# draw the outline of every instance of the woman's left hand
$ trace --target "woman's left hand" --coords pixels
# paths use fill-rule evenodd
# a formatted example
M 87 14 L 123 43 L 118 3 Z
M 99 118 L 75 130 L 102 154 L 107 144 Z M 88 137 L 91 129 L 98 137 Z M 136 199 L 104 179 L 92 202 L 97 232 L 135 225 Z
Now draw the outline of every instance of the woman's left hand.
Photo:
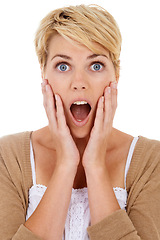
M 91 131 L 90 138 L 87 145 L 83 155 L 82 162 L 83 165 L 85 169 L 91 169 L 96 168 L 99 166 L 105 167 L 103 166 L 106 165 L 106 153 L 108 144 L 112 130 L 113 121 L 115 113 L 117 106 L 117 83 L 111 83 L 109 87 L 106 87 L 104 92 L 104 96 L 100 97 L 97 108 L 95 120 L 94 125 Z

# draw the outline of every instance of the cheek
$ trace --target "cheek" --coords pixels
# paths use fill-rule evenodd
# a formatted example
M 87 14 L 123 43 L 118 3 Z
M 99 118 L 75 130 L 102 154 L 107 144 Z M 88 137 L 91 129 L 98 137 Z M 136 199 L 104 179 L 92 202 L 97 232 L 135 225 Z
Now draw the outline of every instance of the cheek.
M 96 87 L 97 94 L 98 92 L 100 97 L 101 96 L 105 93 L 104 92 L 105 88 L 110 86 L 111 82 L 115 82 L 116 81 L 116 77 L 114 73 L 109 73 L 103 77 L 99 82 Z
M 54 94 L 57 94 L 61 96 L 62 97 L 61 91 L 62 93 L 61 88 L 58 83 L 57 85 L 56 82 L 52 81 L 51 80 L 50 85 L 52 89 Z
M 116 81 L 116 76 L 114 71 L 112 71 L 108 73 L 106 77 L 105 76 L 103 83 L 104 81 L 104 85 L 105 87 L 110 86 L 111 83 Z
M 50 81 L 50 85 L 54 94 L 58 94 L 61 98 L 61 99 L 64 104 L 64 97 L 66 90 L 65 92 L 63 84 L 59 81 L 55 80 L 57 79 L 52 79 L 52 81 Z
M 47 79 L 49 84 L 50 84 L 51 87 L 54 93 L 58 93 L 59 86 L 57 85 L 59 85 L 57 80 L 55 74 L 53 74 L 51 70 L 47 68 L 44 75 L 45 79 Z
M 112 81 L 110 77 L 108 75 L 104 77 L 97 87 L 97 88 L 101 89 L 101 92 L 104 92 L 104 89 L 108 86 L 109 86 L 111 81 Z

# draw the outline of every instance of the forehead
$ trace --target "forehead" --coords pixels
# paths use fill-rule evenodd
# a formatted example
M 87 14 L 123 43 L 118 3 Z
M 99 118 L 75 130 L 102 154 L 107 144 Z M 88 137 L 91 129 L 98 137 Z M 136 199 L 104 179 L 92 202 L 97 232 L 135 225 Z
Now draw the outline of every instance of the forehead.
M 103 54 L 109 57 L 109 51 L 102 47 L 100 44 L 96 43 L 91 43 L 93 49 L 95 49 L 95 51 L 90 50 L 88 47 L 76 41 L 69 38 L 65 38 L 58 34 L 55 34 L 50 40 L 48 48 L 48 57 L 52 57 L 53 54 L 63 54 L 76 55 L 80 54 L 84 56 L 86 55 L 87 56 L 93 54 Z

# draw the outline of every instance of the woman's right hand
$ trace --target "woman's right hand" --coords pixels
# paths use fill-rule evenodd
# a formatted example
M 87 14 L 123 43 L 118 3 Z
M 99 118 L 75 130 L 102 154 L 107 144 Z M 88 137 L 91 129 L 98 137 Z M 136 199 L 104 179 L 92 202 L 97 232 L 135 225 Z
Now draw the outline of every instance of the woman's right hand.
M 62 101 L 59 95 L 56 94 L 55 97 L 51 87 L 47 80 L 45 79 L 42 84 L 43 102 L 44 106 L 48 119 L 49 123 L 49 127 L 52 137 L 53 137 L 54 147 L 56 151 L 56 166 L 63 166 L 67 167 L 76 171 L 80 160 L 80 155 L 75 143 L 70 133 L 70 129 L 67 125 L 63 107 Z

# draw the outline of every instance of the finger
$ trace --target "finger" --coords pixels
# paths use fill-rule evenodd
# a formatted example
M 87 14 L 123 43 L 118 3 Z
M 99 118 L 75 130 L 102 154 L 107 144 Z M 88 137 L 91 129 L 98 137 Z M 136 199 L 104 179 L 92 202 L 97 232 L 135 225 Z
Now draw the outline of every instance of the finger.
M 104 123 L 106 124 L 110 123 L 112 120 L 112 102 L 111 91 L 111 87 L 106 87 L 104 94 L 105 100 L 105 106 L 104 110 L 105 108 Z
M 111 92 L 112 104 L 112 108 L 113 114 L 114 116 L 117 106 L 117 82 L 115 82 L 111 84 Z
M 41 84 L 42 93 L 43 95 L 46 89 L 46 84 L 48 83 L 47 79 L 43 79 L 42 83 Z
M 94 125 L 94 127 L 96 127 L 98 131 L 102 126 L 104 117 L 104 96 L 101 96 L 98 102 L 98 104 L 96 114 Z
M 65 126 L 66 128 L 66 120 L 64 112 L 64 110 L 61 98 L 60 97 L 58 94 L 55 94 L 56 104 L 57 114 L 56 112 L 57 117 L 57 121 L 58 125 L 59 128 L 64 129 Z
M 43 90 L 44 103 L 44 107 L 47 115 L 50 126 L 57 127 L 56 113 L 55 104 L 53 92 L 49 84 L 46 84 Z

